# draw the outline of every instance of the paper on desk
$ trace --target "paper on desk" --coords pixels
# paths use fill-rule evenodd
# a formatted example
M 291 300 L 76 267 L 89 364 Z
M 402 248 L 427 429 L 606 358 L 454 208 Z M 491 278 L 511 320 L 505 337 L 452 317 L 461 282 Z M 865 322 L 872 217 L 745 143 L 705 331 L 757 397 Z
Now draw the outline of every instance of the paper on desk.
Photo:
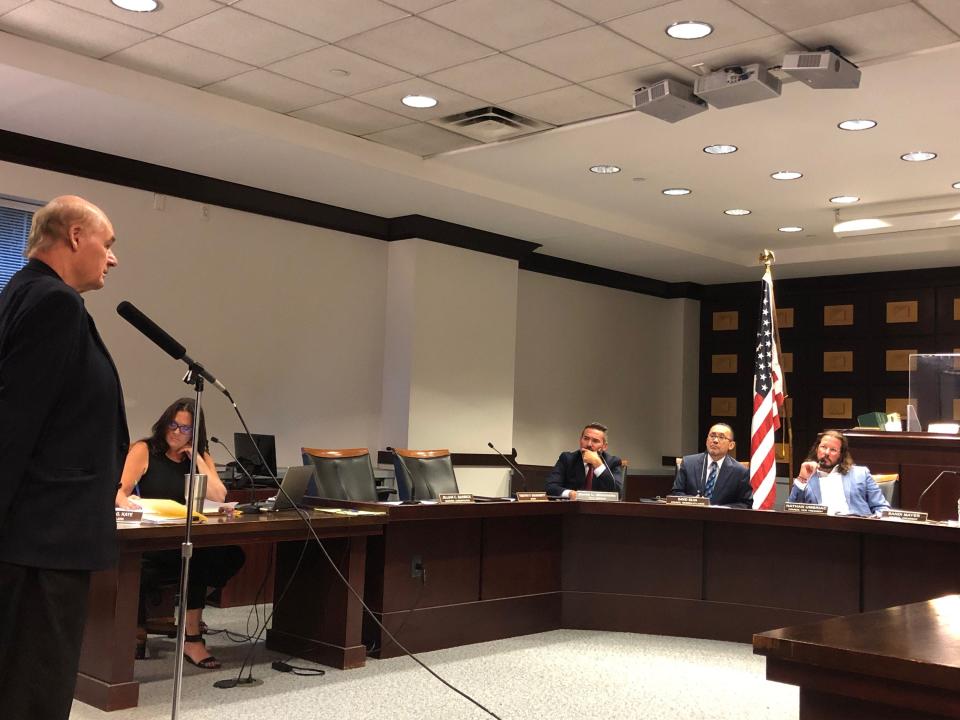
M 338 515 L 355 516 L 369 516 L 384 515 L 387 513 L 383 511 L 374 511 L 358 509 L 342 508 L 326 508 L 314 507 L 315 511 L 320 512 Z
M 135 501 L 144 511 L 143 521 L 147 521 L 152 518 L 155 522 L 157 518 L 169 519 L 185 519 L 187 510 L 185 505 L 168 499 L 140 498 Z M 195 512 L 195 517 L 201 521 L 206 521 L 206 516 Z

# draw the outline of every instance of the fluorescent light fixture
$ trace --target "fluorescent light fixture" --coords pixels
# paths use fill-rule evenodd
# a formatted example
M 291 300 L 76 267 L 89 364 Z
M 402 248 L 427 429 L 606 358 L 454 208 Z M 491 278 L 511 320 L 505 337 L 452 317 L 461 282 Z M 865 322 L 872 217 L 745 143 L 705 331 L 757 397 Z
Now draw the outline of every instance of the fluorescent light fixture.
M 778 232 L 791 233 L 795 233 L 800 232 L 804 229 L 799 226 L 786 226 L 778 228 Z
M 848 233 L 863 233 L 867 231 L 876 230 L 891 227 L 890 223 L 878 218 L 865 218 L 839 222 L 833 226 L 833 231 L 835 234 Z
M 734 153 L 738 150 L 738 147 L 734 145 L 722 144 L 716 144 L 714 145 L 710 145 L 703 148 L 703 152 L 710 154 L 718 155 Z
M 112 4 L 121 9 L 133 12 L 151 12 L 157 10 L 159 7 L 157 0 L 111 0 Z
M 877 122 L 869 119 L 849 119 L 839 123 L 837 127 L 843 130 L 850 131 L 859 131 L 871 129 L 877 126 Z
M 407 95 L 402 100 L 403 104 L 409 107 L 419 109 L 425 109 L 435 107 L 438 103 L 437 99 L 426 95 Z
M 669 196 L 682 196 L 691 194 L 692 192 L 689 188 L 667 188 L 662 190 L 662 194 Z
M 951 187 L 954 189 L 960 190 L 960 182 L 954 182 Z
M 618 173 L 622 170 L 618 166 L 606 164 L 600 164 L 589 167 L 589 171 L 596 174 L 613 174 Z
M 723 211 L 725 215 L 734 216 L 745 216 L 751 214 L 752 211 L 748 209 L 738 208 L 734 208 L 732 209 L 728 209 Z
M 841 196 L 837 196 L 830 198 L 830 202 L 836 204 L 850 204 L 854 203 L 859 202 L 860 198 L 857 196 L 853 196 L 843 195 Z
M 772 173 L 770 177 L 776 180 L 794 180 L 803 177 L 802 173 L 797 171 L 779 171 Z
M 936 158 L 938 154 L 928 151 L 912 151 L 914 152 L 909 152 L 900 156 L 902 160 L 910 162 L 921 162 L 931 160 Z
M 713 31 L 713 27 L 706 22 L 694 20 L 674 22 L 665 29 L 666 34 L 672 38 L 684 40 L 693 40 L 702 38 L 710 35 Z

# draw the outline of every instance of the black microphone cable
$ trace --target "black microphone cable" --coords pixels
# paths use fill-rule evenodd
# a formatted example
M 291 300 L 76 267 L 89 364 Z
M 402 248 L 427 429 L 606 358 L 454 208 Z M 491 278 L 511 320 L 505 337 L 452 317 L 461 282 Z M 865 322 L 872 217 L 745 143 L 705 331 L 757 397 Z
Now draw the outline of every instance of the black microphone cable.
M 236 467 L 239 467 L 249 483 L 250 495 L 249 509 L 240 507 L 241 511 L 258 511 L 256 496 L 255 482 L 250 472 L 246 469 L 235 455 L 224 442 L 215 436 L 210 436 L 209 440 L 223 447 L 234 462 Z

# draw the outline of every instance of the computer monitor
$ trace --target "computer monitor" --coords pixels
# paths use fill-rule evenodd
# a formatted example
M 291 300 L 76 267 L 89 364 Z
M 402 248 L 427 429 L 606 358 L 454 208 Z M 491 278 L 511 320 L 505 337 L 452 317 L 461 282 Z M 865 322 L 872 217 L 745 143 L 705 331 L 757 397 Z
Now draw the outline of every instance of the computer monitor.
M 235 454 L 238 460 L 249 473 L 254 476 L 271 476 L 276 477 L 277 469 L 275 442 L 275 436 L 271 435 L 257 434 L 234 433 L 234 440 Z M 265 459 L 266 466 L 260 459 L 260 454 Z M 256 453 L 258 448 L 261 454 Z

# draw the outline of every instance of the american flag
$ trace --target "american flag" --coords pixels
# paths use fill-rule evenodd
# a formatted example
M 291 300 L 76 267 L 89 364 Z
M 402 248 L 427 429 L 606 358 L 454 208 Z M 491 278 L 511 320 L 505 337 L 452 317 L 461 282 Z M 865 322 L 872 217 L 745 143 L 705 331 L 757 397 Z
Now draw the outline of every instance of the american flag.
M 751 434 L 750 479 L 754 495 L 753 509 L 771 509 L 774 503 L 776 470 L 774 433 L 780 426 L 780 409 L 783 404 L 783 376 L 780 364 L 777 338 L 775 305 L 771 270 L 767 267 L 762 280 L 762 303 L 756 338 L 753 405 Z

